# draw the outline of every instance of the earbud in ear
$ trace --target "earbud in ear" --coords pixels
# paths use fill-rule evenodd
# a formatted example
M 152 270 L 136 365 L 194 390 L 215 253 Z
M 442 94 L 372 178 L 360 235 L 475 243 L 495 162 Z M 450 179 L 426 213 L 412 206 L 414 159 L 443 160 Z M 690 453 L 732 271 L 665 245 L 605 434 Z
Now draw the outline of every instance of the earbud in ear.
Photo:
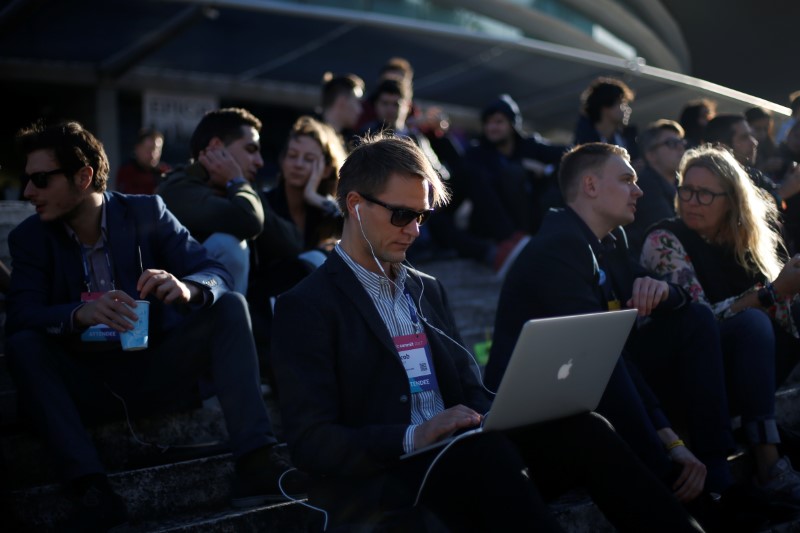
M 359 221 L 360 223 L 361 221 L 360 217 L 359 208 L 360 204 L 356 204 L 355 209 L 357 217 Z

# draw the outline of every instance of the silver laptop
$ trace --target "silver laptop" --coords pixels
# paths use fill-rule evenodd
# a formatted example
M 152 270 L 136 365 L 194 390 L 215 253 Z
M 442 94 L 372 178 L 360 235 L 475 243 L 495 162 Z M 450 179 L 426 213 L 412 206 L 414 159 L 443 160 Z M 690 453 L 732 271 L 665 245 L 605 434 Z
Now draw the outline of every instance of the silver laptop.
M 637 316 L 636 309 L 614 311 L 530 320 L 524 324 L 489 412 L 485 417 L 481 426 L 401 456 L 405 458 L 445 445 L 454 439 L 485 431 L 506 430 L 578 414 L 596 409 Z

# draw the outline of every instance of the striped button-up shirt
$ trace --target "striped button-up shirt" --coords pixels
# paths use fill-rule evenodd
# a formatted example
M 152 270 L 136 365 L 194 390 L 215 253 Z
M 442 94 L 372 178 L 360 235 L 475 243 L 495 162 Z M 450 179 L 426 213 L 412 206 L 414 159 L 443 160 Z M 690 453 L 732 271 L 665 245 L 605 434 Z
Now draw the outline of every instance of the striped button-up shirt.
M 412 317 L 411 302 L 405 293 L 405 284 L 408 274 L 407 269 L 401 264 L 394 265 L 397 280 L 392 281 L 386 277 L 369 271 L 359 265 L 337 244 L 335 250 L 352 270 L 374 304 L 391 337 L 395 337 L 420 333 L 423 328 L 416 318 Z M 444 410 L 444 403 L 439 390 L 435 389 L 411 394 L 411 423 L 405 434 L 403 448 L 406 453 L 414 451 L 413 438 L 416 427 Z

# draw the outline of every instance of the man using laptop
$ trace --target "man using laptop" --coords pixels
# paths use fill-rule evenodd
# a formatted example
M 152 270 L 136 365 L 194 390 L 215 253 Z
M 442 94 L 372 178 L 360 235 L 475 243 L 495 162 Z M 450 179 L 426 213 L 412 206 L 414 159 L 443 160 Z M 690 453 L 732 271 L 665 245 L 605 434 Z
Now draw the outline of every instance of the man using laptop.
M 644 462 L 673 489 L 680 501 L 692 501 L 704 491 L 723 494 L 734 482 L 726 461 L 727 453 L 733 447 L 719 340 L 711 313 L 691 303 L 681 288 L 653 278 L 628 256 L 627 242 L 621 226 L 633 221 L 637 202 L 642 195 L 626 149 L 609 144 L 591 143 L 575 147 L 562 158 L 558 182 L 567 207 L 547 214 L 541 229 L 519 257 L 505 281 L 498 304 L 491 355 L 485 372 L 488 387 L 499 384 L 523 324 L 530 319 L 597 312 L 625 307 L 638 309 L 640 317 L 596 411 L 606 417 Z M 655 395 L 639 375 L 634 360 L 648 370 L 646 376 L 662 376 L 652 383 L 660 397 L 681 395 L 671 399 L 683 409 L 695 454 L 691 453 L 673 431 Z
M 458 440 L 451 446 L 401 459 L 403 455 L 480 424 L 491 403 L 473 359 L 463 347 L 440 282 L 401 263 L 433 208 L 446 204 L 448 193 L 423 153 L 408 138 L 377 135 L 354 149 L 339 172 L 338 201 L 345 218 L 341 241 L 324 265 L 276 301 L 272 357 L 287 439 L 296 466 L 311 474 L 310 502 L 326 513 L 329 527 L 384 526 L 410 531 L 421 529 L 428 519 L 455 531 L 558 531 L 562 530 L 543 501 L 575 485 L 585 486 L 611 522 L 624 531 L 698 531 L 698 527 L 657 479 L 635 457 L 599 416 L 585 414 L 506 432 L 485 432 Z

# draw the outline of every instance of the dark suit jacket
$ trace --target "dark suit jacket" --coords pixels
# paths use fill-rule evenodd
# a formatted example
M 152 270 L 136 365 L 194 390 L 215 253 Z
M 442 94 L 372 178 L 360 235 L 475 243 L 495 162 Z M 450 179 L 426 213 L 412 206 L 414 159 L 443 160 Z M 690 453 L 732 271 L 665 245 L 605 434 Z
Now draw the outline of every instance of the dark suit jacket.
M 619 228 L 605 239 L 606 247 L 601 244 L 575 212 L 567 209 L 549 211 L 539 232 L 521 253 L 508 273 L 501 290 L 496 317 L 491 352 L 485 373 L 485 383 L 490 388 L 498 386 L 524 323 L 529 319 L 607 311 L 607 299 L 600 285 L 600 264 L 613 284 L 614 294 L 624 304 L 631 296 L 633 280 L 649 273 L 629 258 L 624 232 Z M 630 372 L 656 427 L 665 427 L 666 420 L 655 397 L 636 372 Z M 668 300 L 659 305 L 659 309 L 672 309 L 685 303 L 684 295 L 679 288 L 673 286 Z
M 143 269 L 154 268 L 166 270 L 182 280 L 196 283 L 208 290 L 207 304 L 211 303 L 231 285 L 230 275 L 220 264 L 208 258 L 206 252 L 166 208 L 159 196 L 127 195 L 106 192 L 105 196 L 108 245 L 116 288 L 138 299 L 136 283 L 141 273 L 137 248 L 141 249 Z M 80 294 L 85 291 L 83 267 L 79 245 L 68 235 L 62 222 L 43 223 L 37 215 L 32 215 L 17 226 L 8 236 L 13 268 L 8 304 L 7 333 L 30 329 L 44 330 L 51 334 L 66 336 L 77 335 L 71 324 L 72 311 L 80 304 Z M 175 325 L 182 317 L 173 306 L 164 305 L 155 298 L 150 298 L 150 332 L 153 337 Z
M 369 296 L 352 271 L 337 252 L 332 252 L 326 262 L 298 285 L 277 299 L 273 327 L 272 362 L 278 387 L 284 428 L 295 465 L 312 476 L 311 498 L 330 512 L 339 506 L 354 505 L 373 510 L 387 499 L 384 488 L 390 483 L 389 469 L 399 467 L 404 435 L 411 419 L 411 395 L 407 376 L 388 331 Z M 446 408 L 462 403 L 484 414 L 491 404 L 476 377 L 474 364 L 466 352 L 426 325 L 425 330 L 432 353 L 438 382 Z M 424 283 L 420 314 L 450 337 L 461 343 L 443 288 L 437 280 L 412 269 L 405 285 L 416 303 Z

